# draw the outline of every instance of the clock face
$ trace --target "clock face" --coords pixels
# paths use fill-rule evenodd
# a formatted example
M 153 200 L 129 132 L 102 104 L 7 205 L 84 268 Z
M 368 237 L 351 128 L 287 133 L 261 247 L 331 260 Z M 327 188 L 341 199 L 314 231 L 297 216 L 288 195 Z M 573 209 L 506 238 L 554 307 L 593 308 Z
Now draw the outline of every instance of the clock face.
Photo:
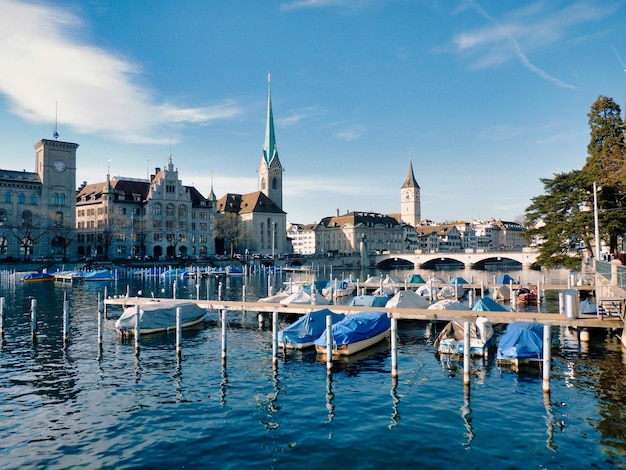
M 403 193 L 403 197 L 405 201 L 410 201 L 411 199 L 411 192 L 408 190 L 404 190 Z
M 65 171 L 66 167 L 65 163 L 61 160 L 55 160 L 57 161 L 53 162 L 53 168 L 55 171 L 60 173 Z

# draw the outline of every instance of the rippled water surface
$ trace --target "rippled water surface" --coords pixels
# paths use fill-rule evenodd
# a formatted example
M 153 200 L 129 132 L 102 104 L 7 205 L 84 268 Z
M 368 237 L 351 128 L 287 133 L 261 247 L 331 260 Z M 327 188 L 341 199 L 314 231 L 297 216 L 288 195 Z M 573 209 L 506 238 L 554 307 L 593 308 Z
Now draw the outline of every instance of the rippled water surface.
M 277 367 L 272 365 L 271 328 L 267 320 L 261 329 L 255 313 L 228 312 L 228 359 L 224 366 L 221 359 L 221 325 L 217 312 L 208 312 L 204 325 L 183 331 L 182 359 L 176 359 L 174 334 L 143 336 L 139 354 L 135 353 L 134 341 L 117 337 L 113 321 L 122 311 L 109 310 L 101 351 L 97 343 L 97 299 L 106 285 L 110 296 L 141 291 L 171 296 L 170 281 L 123 279 L 119 283 L 83 284 L 72 287 L 52 284 L 1 286 L 1 295 L 6 298 L 4 338 L 0 350 L 0 468 L 189 468 L 215 466 L 222 468 L 437 468 L 626 468 L 626 366 L 617 337 L 604 331 L 592 331 L 590 344 L 580 343 L 575 331 L 553 327 L 554 358 L 550 394 L 544 396 L 540 372 L 514 373 L 498 368 L 493 359 L 472 361 L 472 383 L 469 392 L 464 390 L 462 364 L 438 359 L 432 344 L 443 324 L 401 320 L 398 326 L 398 381 L 392 382 L 389 346 L 386 342 L 349 359 L 335 361 L 331 375 L 315 353 L 296 352 L 280 358 Z M 214 279 L 196 289 L 195 281 L 178 281 L 177 297 L 216 296 L 218 286 Z M 248 300 L 267 295 L 267 276 L 261 275 L 248 279 Z M 62 305 L 65 292 L 70 304 L 70 340 L 64 347 L 62 333 Z M 221 286 L 227 299 L 241 298 L 243 278 L 231 278 Z M 30 299 L 38 299 L 37 338 L 31 338 Z M 556 311 L 554 292 L 542 308 Z M 281 327 L 295 318 L 280 317 Z M 287 278 L 273 278 L 277 285 Z

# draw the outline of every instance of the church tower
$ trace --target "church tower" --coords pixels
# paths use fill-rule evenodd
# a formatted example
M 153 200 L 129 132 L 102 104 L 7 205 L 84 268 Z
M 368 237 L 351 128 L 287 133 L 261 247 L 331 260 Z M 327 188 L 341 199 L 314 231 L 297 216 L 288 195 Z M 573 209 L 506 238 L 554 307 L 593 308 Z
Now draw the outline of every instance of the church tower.
M 421 216 L 420 188 L 415 178 L 411 160 L 410 158 L 409 163 L 407 176 L 401 188 L 401 218 L 403 222 L 415 227 L 420 223 Z
M 272 108 L 271 100 L 270 77 L 268 72 L 268 97 L 267 118 L 265 138 L 261 160 L 258 168 L 259 190 L 269 198 L 282 210 L 282 191 L 283 185 L 282 178 L 283 168 L 279 160 L 275 137 Z

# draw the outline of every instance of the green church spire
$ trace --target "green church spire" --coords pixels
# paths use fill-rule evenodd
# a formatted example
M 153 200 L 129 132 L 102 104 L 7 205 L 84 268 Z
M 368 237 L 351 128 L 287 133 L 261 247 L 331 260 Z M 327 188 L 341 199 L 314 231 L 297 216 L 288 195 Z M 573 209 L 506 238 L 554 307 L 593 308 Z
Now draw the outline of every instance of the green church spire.
M 268 166 L 274 159 L 278 160 L 278 154 L 276 144 L 272 108 L 271 99 L 270 76 L 268 72 L 268 97 L 267 118 L 265 140 L 263 150 L 263 157 Z

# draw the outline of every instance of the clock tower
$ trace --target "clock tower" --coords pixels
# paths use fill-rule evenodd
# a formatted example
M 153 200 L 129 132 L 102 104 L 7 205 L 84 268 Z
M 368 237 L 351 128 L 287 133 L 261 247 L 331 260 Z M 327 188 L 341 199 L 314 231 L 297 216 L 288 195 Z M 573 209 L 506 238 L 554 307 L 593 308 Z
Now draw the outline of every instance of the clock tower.
M 409 164 L 407 176 L 401 188 L 401 218 L 403 222 L 414 227 L 420 224 L 421 216 L 420 188 L 414 176 L 414 174 L 411 160 L 409 160 Z
M 50 233 L 53 252 L 57 247 L 58 254 L 65 253 L 65 249 L 71 241 L 68 237 L 75 232 L 76 224 L 76 151 L 79 144 L 52 140 L 43 139 L 35 145 L 36 155 L 36 170 L 41 181 L 41 197 L 40 206 L 42 213 L 51 219 L 46 225 L 53 228 Z
M 262 157 L 258 169 L 259 190 L 263 193 L 276 204 L 282 210 L 282 199 L 283 185 L 282 181 L 283 175 L 283 168 L 279 160 L 276 143 L 274 128 L 271 99 L 270 80 L 270 76 L 268 73 L 268 97 L 267 118 L 265 140 L 262 153 Z

